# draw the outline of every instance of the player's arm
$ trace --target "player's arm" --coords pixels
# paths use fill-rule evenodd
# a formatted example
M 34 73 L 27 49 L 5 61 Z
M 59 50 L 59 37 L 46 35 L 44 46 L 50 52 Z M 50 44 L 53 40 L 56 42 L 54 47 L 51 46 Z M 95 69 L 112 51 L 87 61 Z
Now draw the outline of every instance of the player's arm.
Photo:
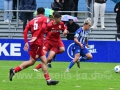
M 89 48 L 88 43 L 88 36 L 87 38 L 86 36 L 85 41 L 87 48 Z
M 47 35 L 50 31 L 52 29 L 48 28 L 48 25 L 47 28 L 45 31 L 45 35 Z
M 29 22 L 25 28 L 24 33 L 23 31 L 24 35 L 24 43 L 25 41 L 24 50 L 27 51 L 28 51 L 29 46 L 28 41 L 28 37 L 27 36 L 28 32 L 30 29 L 30 24 Z
M 52 24 L 48 23 L 47 26 L 47 28 L 46 28 L 44 33 L 46 37 L 51 30 Z
M 63 30 L 63 35 L 66 35 L 70 32 L 67 30 L 67 26 L 64 24 L 62 24 Z
M 46 32 L 52 31 L 51 30 L 51 29 L 53 25 L 52 23 L 54 23 L 52 21 L 48 23 L 47 26 Z
M 25 28 L 24 33 L 23 31 L 24 35 L 24 42 L 27 43 L 28 41 L 28 37 L 27 36 L 28 32 L 30 29 L 30 24 L 29 22 Z
M 78 41 L 79 33 L 81 33 L 77 30 L 75 33 L 74 38 L 74 42 L 78 44 L 81 48 L 84 48 L 84 45 L 80 42 Z
M 78 41 L 78 40 L 75 36 L 74 38 L 74 42 L 78 44 L 81 48 L 84 48 L 84 45 Z

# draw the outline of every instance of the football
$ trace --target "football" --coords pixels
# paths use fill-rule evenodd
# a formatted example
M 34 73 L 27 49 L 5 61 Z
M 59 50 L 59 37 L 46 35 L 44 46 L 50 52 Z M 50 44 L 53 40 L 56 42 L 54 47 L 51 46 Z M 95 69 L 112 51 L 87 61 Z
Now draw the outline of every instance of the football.
M 120 73 L 120 65 L 118 65 L 114 67 L 114 69 L 116 73 Z

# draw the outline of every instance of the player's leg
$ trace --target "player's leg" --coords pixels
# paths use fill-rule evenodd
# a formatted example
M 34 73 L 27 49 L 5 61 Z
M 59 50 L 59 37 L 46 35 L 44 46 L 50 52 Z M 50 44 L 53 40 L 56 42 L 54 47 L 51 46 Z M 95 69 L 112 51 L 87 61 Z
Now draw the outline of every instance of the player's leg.
M 59 47 L 59 48 L 56 53 L 56 54 L 60 54 L 64 52 L 65 51 L 65 47 Z
M 51 68 L 52 68 L 51 64 L 52 60 L 55 55 L 55 51 L 51 50 L 50 52 L 49 50 L 48 58 L 47 59 L 48 67 Z
M 42 68 L 42 64 L 40 63 L 32 70 L 39 72 L 39 69 Z M 47 51 L 43 50 L 46 56 L 47 52 Z
M 92 55 L 89 51 L 89 53 L 85 54 L 85 56 L 82 56 L 80 59 L 80 61 L 83 61 L 92 59 Z
M 37 61 L 31 57 L 30 56 L 30 60 L 28 61 L 26 61 L 21 64 L 13 69 L 14 68 L 10 69 L 9 76 L 10 81 L 12 81 L 12 79 L 15 74 L 16 73 L 17 73 L 22 70 L 29 67 L 30 66 L 31 66 Z
M 87 48 L 83 48 L 85 49 L 81 49 L 81 53 L 80 51 L 81 57 L 79 57 L 79 60 L 77 62 L 77 67 L 80 68 L 80 61 L 90 60 L 92 57 L 92 55 Z
M 64 52 L 65 50 L 64 44 L 63 43 L 61 39 L 60 39 L 58 43 L 58 48 L 54 57 L 53 56 L 53 61 L 57 60 L 56 59 L 56 54 L 60 54 Z
M 56 61 L 56 54 L 60 54 L 63 53 L 65 51 L 65 48 L 64 45 L 61 39 L 57 42 L 57 44 L 55 43 L 55 44 L 53 44 L 53 46 L 51 47 L 56 48 L 57 45 L 57 50 L 56 51 L 54 50 L 56 52 L 55 55 L 53 56 L 52 60 L 48 60 L 48 66 L 50 68 L 52 67 L 51 62 L 53 60 L 53 61 Z M 54 45 L 55 45 L 55 46 Z
M 45 54 L 43 50 L 43 46 L 42 46 L 38 48 L 40 49 L 36 52 L 37 54 L 38 55 L 39 55 L 42 63 L 41 67 L 42 65 L 42 70 L 44 74 L 44 76 L 47 82 L 47 85 L 55 85 L 60 81 L 57 81 L 51 80 L 47 69 L 47 60 Z
M 69 71 L 73 66 L 79 59 L 80 55 L 80 53 L 76 53 L 73 60 L 71 61 L 66 71 L 66 72 L 70 72 Z
M 63 44 L 62 40 L 59 40 L 58 48 L 59 48 L 56 53 L 56 54 L 60 54 L 64 52 L 65 50 L 64 44 Z
M 32 70 L 38 72 L 39 72 L 39 69 L 42 68 L 42 64 L 40 63 Z
M 85 48 L 82 50 L 81 51 L 82 58 L 81 56 L 80 61 L 83 61 L 92 59 L 92 55 L 87 48 Z
M 76 63 L 78 68 L 80 68 L 80 61 L 79 59 Z M 79 58 L 80 60 L 80 57 Z
M 65 47 L 58 47 L 58 48 L 55 55 L 54 56 L 52 60 L 55 61 L 56 61 L 56 54 L 60 54 L 64 52 L 65 51 Z M 50 63 L 50 62 L 49 61 L 49 63 Z
M 49 50 L 50 50 L 51 46 L 48 41 L 46 41 L 44 42 L 43 51 L 45 55 L 46 55 Z M 32 70 L 37 71 L 38 71 L 38 69 L 42 68 L 42 64 L 41 63 L 39 64 Z
M 60 81 L 56 81 L 52 80 L 51 79 L 48 72 L 47 67 L 47 61 L 46 56 L 44 56 L 40 57 L 40 58 L 42 62 L 42 70 L 44 74 L 44 76 L 47 82 L 47 85 L 55 85 Z
M 66 71 L 66 72 L 70 72 L 69 71 L 75 63 L 76 61 L 76 64 L 79 60 L 81 49 L 79 46 L 75 46 L 73 43 L 72 49 L 74 56 L 74 57 L 73 61 L 71 61 Z M 80 65 L 79 66 L 80 68 Z
M 29 61 L 26 61 L 21 64 L 13 69 L 10 69 L 9 76 L 10 81 L 12 81 L 12 76 L 13 78 L 14 74 L 28 67 L 33 65 L 36 61 L 39 56 L 36 51 L 39 51 L 39 45 L 33 45 L 35 44 L 31 45 L 30 46 L 30 52 L 29 50 L 30 57 Z

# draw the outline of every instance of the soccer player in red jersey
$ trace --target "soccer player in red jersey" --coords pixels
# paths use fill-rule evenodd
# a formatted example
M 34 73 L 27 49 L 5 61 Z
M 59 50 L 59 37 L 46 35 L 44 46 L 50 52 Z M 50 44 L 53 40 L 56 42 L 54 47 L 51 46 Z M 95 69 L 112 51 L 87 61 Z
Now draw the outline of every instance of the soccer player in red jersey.
M 47 82 L 47 85 L 55 85 L 60 81 L 56 81 L 52 80 L 51 79 L 48 73 L 47 66 L 46 67 L 47 63 L 47 60 L 45 55 L 43 51 L 43 43 L 44 33 L 46 29 L 47 23 L 47 19 L 44 15 L 45 9 L 41 7 L 37 9 L 37 12 L 38 16 L 29 22 L 26 27 L 24 31 L 24 39 L 25 43 L 24 50 L 27 51 L 28 51 L 29 47 L 27 36 L 29 30 L 30 30 L 32 35 L 32 39 L 30 41 L 30 52 L 29 50 L 30 57 L 29 61 L 26 61 L 24 62 L 20 65 L 13 69 L 10 69 L 9 76 L 10 81 L 12 81 L 12 79 L 15 74 L 16 73 L 17 73 L 22 70 L 29 67 L 30 66 L 34 65 L 34 64 L 38 58 L 40 58 L 42 62 L 42 68 L 44 75 L 45 78 Z
M 48 23 L 47 28 L 48 33 L 47 34 L 46 39 L 44 43 L 44 47 L 43 48 L 45 52 L 46 55 L 49 50 L 49 52 L 47 60 L 49 63 L 53 60 L 51 59 L 56 55 L 54 54 L 58 54 L 61 53 L 65 51 L 65 48 L 63 43 L 60 37 L 60 32 L 63 31 L 63 35 L 66 35 L 68 32 L 67 27 L 63 24 L 65 23 L 61 22 L 61 14 L 60 16 L 59 12 L 55 12 L 54 15 L 54 19 L 52 21 Z M 42 67 L 42 66 L 40 63 L 34 70 L 34 71 L 38 71 L 38 69 Z

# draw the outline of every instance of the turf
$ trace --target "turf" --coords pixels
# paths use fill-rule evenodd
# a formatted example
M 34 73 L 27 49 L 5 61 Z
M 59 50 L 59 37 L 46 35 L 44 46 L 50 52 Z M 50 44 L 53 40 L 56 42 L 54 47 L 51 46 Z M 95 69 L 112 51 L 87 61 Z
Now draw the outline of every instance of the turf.
M 49 69 L 50 74 L 52 79 L 61 81 L 55 86 L 47 86 L 41 70 L 38 72 L 33 71 L 33 68 L 40 62 L 36 62 L 36 64 L 26 69 L 21 72 L 16 74 L 13 79 L 13 81 L 9 81 L 8 76 L 9 69 L 18 65 L 22 63 L 21 61 L 0 61 L 0 90 L 120 90 L 120 75 L 119 73 L 115 73 L 113 69 L 114 69 L 114 66 L 120 64 L 118 63 L 99 63 L 81 62 L 81 66 L 80 70 L 75 64 L 74 66 L 70 71 L 69 73 L 65 73 L 65 69 L 66 69 L 69 63 L 67 62 L 53 62 L 52 65 L 52 69 Z

